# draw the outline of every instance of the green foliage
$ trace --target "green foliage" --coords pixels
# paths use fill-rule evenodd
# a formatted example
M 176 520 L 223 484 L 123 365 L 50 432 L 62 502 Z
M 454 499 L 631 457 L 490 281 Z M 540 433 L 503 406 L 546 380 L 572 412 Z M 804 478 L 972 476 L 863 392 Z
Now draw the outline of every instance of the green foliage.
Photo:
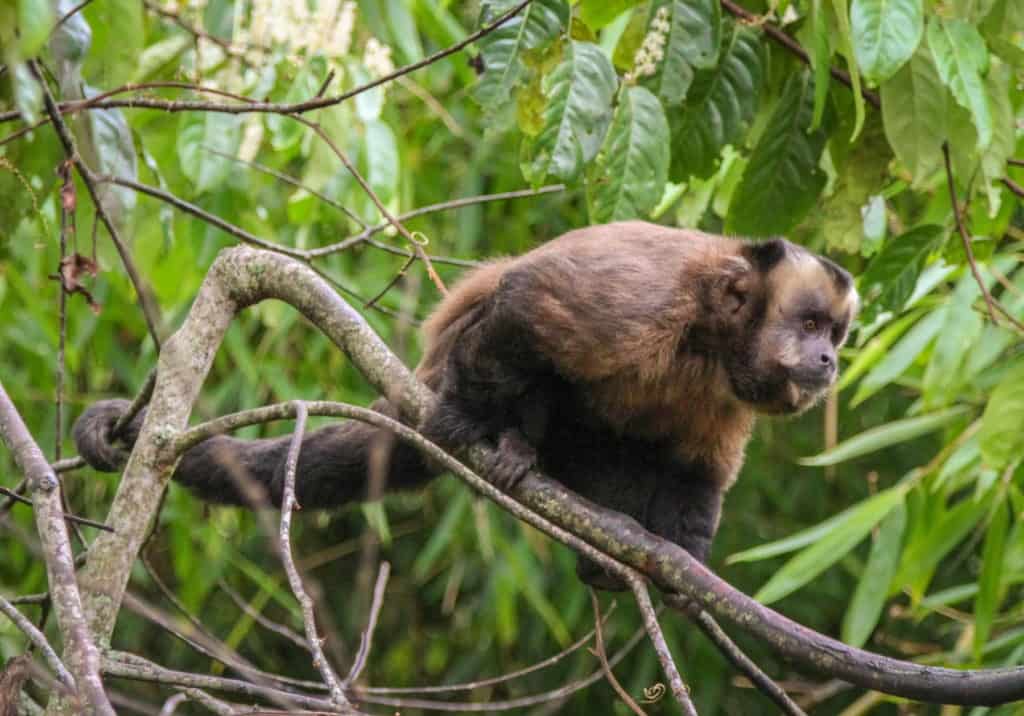
M 338 105 L 307 113 L 352 160 L 389 210 L 398 213 L 453 199 L 559 181 L 565 191 L 421 215 L 406 222 L 432 255 L 477 259 L 517 253 L 582 223 L 636 218 L 755 237 L 779 233 L 831 256 L 855 275 L 864 306 L 844 353 L 834 441 L 822 412 L 759 424 L 742 477 L 728 496 L 711 567 L 806 625 L 906 658 L 901 644 L 932 643 L 934 664 L 993 666 L 1022 662 L 1019 602 L 1024 588 L 1023 443 L 1024 210 L 1013 188 L 1024 180 L 1024 96 L 1024 4 L 1015 0 L 936 3 L 908 0 L 812 0 L 742 5 L 796 37 L 812 58 L 809 69 L 755 24 L 734 22 L 711 0 L 534 0 L 521 13 L 462 51 Z M 393 562 L 393 574 L 368 668 L 373 685 L 439 684 L 503 674 L 554 652 L 593 626 L 587 596 L 575 577 L 573 556 L 448 480 L 329 516 L 307 509 L 294 541 L 324 590 L 342 641 L 355 644 L 364 626 L 373 554 Z M 259 38 L 251 2 L 176 3 L 186 24 L 246 49 L 233 57 L 135 1 L 92 2 L 53 30 L 75 0 L 0 2 L 0 111 L 22 115 L 0 123 L 0 140 L 43 117 L 42 94 L 26 60 L 41 57 L 53 91 L 65 102 L 88 98 L 131 82 L 196 83 L 261 101 L 302 103 L 321 90 L 330 97 L 459 41 L 517 4 L 509 0 L 464 4 L 427 0 L 360 1 L 350 33 L 338 18 L 298 28 L 292 15 L 269 17 Z M 77 294 L 69 297 L 63 423 L 56 427 L 57 290 L 60 146 L 48 125 L 0 145 L 0 377 L 49 456 L 70 454 L 69 421 L 96 398 L 134 395 L 157 360 L 133 288 L 102 227 L 97 232 L 98 277 L 84 280 L 101 308 L 97 316 Z M 150 183 L 272 242 L 310 249 L 357 235 L 380 213 L 327 147 L 291 116 L 114 108 L 68 114 L 81 155 L 95 171 Z M 208 508 L 172 487 L 150 553 L 159 573 L 212 630 L 262 667 L 314 679 L 308 660 L 234 607 L 215 586 L 223 578 L 266 615 L 297 628 L 301 617 L 254 517 L 239 510 Z M 248 309 L 235 321 L 196 407 L 197 420 L 300 395 L 369 403 L 373 392 L 336 349 L 285 306 L 269 302 Z M 104 197 L 161 312 L 164 337 L 180 323 L 217 251 L 235 242 L 222 231 L 151 198 L 106 186 Z M 422 319 L 439 296 L 418 261 L 403 270 L 406 245 L 388 230 L 315 264 L 412 365 L 420 348 L 409 319 Z M 729 688 L 730 669 L 694 632 L 664 620 L 670 644 L 688 670 L 701 713 L 761 713 L 765 704 L 751 691 Z M 595 663 L 583 653 L 472 698 L 532 695 L 584 676 Z M 0 592 L 40 592 L 46 576 L 31 552 L 5 531 Z M 72 510 L 102 520 L 118 481 L 87 473 L 66 478 Z M 655 657 L 638 649 L 616 671 L 633 694 L 659 679 Z M 164 639 L 149 622 L 124 614 L 117 643 L 146 654 Z M 94 208 L 78 183 L 75 251 L 91 256 Z M 163 86 L 112 96 L 234 102 L 220 95 Z M 593 687 L 571 697 L 564 713 L 606 713 L 610 692 Z M 612 650 L 639 621 L 633 610 L 621 606 L 607 627 Z M 982 280 L 998 306 L 992 320 L 963 246 L 956 219 L 963 221 Z M 785 673 L 769 650 L 752 641 L 743 645 L 769 673 Z M 20 637 L 0 623 L 0 659 L 24 649 Z M 177 667 L 207 669 L 208 661 L 183 649 L 168 655 Z M 156 586 L 140 572 L 131 587 L 157 602 Z M 11 524 L 31 530 L 31 512 L 15 505 Z M 850 692 L 822 707 L 836 714 L 860 695 Z M 242 437 L 287 433 L 283 425 L 243 430 Z M 435 266 L 448 284 L 463 270 L 438 261 Z M 16 470 L 3 461 L 6 488 L 16 485 Z M 854 91 L 831 77 L 832 68 L 848 75 Z
M 859 67 L 869 82 L 878 83 L 889 79 L 912 56 L 924 32 L 922 0 L 854 0 L 851 7 L 851 19 L 854 49 Z
M 643 87 L 628 87 L 622 94 L 600 153 L 588 178 L 588 204 L 591 222 L 602 223 L 644 215 L 652 209 L 662 194 L 667 178 L 669 157 L 665 150 L 669 142 L 669 128 L 661 105 L 653 94 Z

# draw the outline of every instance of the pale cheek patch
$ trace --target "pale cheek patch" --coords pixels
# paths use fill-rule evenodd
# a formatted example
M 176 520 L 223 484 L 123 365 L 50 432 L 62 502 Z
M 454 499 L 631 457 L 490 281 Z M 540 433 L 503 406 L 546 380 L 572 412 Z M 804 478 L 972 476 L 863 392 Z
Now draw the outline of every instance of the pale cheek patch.
M 797 366 L 800 362 L 800 349 L 799 344 L 795 337 L 789 336 L 780 345 L 777 355 L 777 360 L 783 367 L 790 368 Z

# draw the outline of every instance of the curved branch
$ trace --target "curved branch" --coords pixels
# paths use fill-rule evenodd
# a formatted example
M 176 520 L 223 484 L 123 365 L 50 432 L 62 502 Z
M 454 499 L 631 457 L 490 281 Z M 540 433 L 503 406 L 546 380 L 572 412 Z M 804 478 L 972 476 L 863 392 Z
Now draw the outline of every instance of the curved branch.
M 415 423 L 433 403 L 433 394 L 416 380 L 358 313 L 302 262 L 243 246 L 224 250 L 215 261 L 182 328 L 168 340 L 160 356 L 157 381 L 151 404 L 107 521 L 118 533 L 100 535 L 91 549 L 85 571 L 87 614 L 99 640 L 109 638 L 133 561 L 175 465 L 178 443 L 195 399 L 229 323 L 239 309 L 265 298 L 278 298 L 291 304 L 347 353 L 366 378 L 397 406 L 404 419 Z M 851 647 L 802 626 L 765 607 L 718 578 L 678 546 L 645 531 L 634 519 L 588 502 L 551 479 L 533 471 L 522 480 L 512 495 L 531 519 L 551 523 L 575 546 L 612 558 L 651 577 L 662 589 L 683 595 L 767 641 L 781 655 L 802 666 L 874 690 L 930 702 L 989 705 L 1024 698 L 1024 668 L 958 670 L 925 666 L 889 658 Z M 480 445 L 468 451 L 470 467 L 480 466 L 489 451 Z M 509 497 L 486 483 L 477 488 L 491 496 Z

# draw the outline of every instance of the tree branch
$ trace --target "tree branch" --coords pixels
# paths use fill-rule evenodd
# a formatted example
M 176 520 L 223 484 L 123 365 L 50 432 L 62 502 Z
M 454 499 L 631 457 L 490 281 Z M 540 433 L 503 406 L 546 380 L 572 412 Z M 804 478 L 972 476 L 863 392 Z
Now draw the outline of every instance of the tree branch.
M 32 494 L 36 525 L 42 546 L 51 598 L 65 645 L 65 659 L 74 675 L 77 687 L 100 716 L 115 716 L 104 690 L 99 674 L 99 656 L 88 630 L 81 597 L 75 575 L 74 559 L 65 522 L 59 482 L 5 390 L 0 383 L 0 437 L 13 455 L 15 462 L 26 477 Z

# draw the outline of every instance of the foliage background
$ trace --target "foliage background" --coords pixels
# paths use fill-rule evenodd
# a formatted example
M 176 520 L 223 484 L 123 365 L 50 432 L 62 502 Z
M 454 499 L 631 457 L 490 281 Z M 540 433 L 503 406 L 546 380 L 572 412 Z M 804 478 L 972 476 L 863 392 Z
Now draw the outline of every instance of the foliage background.
M 957 231 L 941 146 L 949 142 L 952 176 L 983 279 L 1010 315 L 1024 314 L 1020 200 L 1014 189 L 1024 173 L 1007 162 L 1021 151 L 1024 9 L 1013 0 L 816 0 L 743 5 L 783 27 L 811 53 L 811 67 L 711 0 L 644 3 L 536 0 L 524 14 L 473 46 L 385 87 L 311 114 L 353 159 L 390 210 L 399 212 L 451 199 L 564 182 L 565 190 L 435 213 L 407 222 L 435 254 L 474 259 L 521 252 L 574 226 L 642 215 L 669 224 L 757 236 L 781 233 L 839 260 L 857 275 L 867 308 L 851 341 L 838 400 L 797 420 L 761 422 L 741 480 L 730 495 L 711 564 L 724 578 L 808 626 L 885 653 L 947 665 L 991 666 L 1020 663 L 1024 655 L 1020 586 L 1024 573 L 1019 465 L 1024 441 L 1024 379 L 1019 324 L 989 316 Z M 393 562 L 393 574 L 366 679 L 376 687 L 448 683 L 511 671 L 561 649 L 593 624 L 587 594 L 574 577 L 572 555 L 442 477 L 427 490 L 302 520 L 297 543 L 326 592 L 343 664 L 358 641 L 378 557 Z M 24 60 L 41 51 L 64 100 L 85 97 L 133 82 L 183 81 L 280 102 L 308 100 L 334 70 L 327 97 L 446 47 L 515 4 L 400 0 L 341 5 L 214 0 L 158 6 L 124 0 L 92 3 L 50 35 L 50 28 L 73 4 L 6 0 L 0 7 L 1 100 L 31 124 L 42 115 Z M 58 433 L 55 405 L 58 320 L 59 144 L 46 126 L 0 146 L 0 375 L 42 446 L 73 455 L 67 428 L 80 410 L 97 398 L 135 394 L 155 362 L 155 352 L 129 281 L 101 228 L 96 243 L 101 272 L 89 285 L 100 313 L 75 294 L 68 301 L 66 408 Z M 85 157 L 98 170 L 156 185 L 268 240 L 305 249 L 337 241 L 360 228 L 314 190 L 373 224 L 381 216 L 340 164 L 310 132 L 283 116 L 113 109 L 78 114 L 75 127 Z M 172 487 L 148 555 L 156 571 L 215 634 L 268 670 L 311 678 L 313 669 L 290 644 L 254 625 L 217 586 L 223 579 L 269 616 L 298 625 L 298 612 L 251 514 L 208 507 Z M 284 306 L 268 303 L 249 310 L 234 324 L 199 404 L 196 420 L 291 397 L 370 402 L 372 392 L 339 353 Z M 170 331 L 180 322 L 215 253 L 235 239 L 152 198 L 115 188 L 107 196 Z M 769 708 L 759 695 L 738 685 L 717 652 L 683 622 L 668 617 L 665 630 L 702 713 L 759 713 Z M 419 353 L 415 326 L 438 297 L 418 262 L 364 315 L 411 365 Z M 365 244 L 317 263 L 360 306 L 389 283 L 405 259 Z M 176 668 L 203 669 L 210 661 L 140 617 L 124 612 L 114 642 Z M 7 595 L 44 589 L 44 569 L 9 530 L 31 527 L 27 509 L 15 506 L 3 522 L 0 586 Z M 471 697 L 482 701 L 544 691 L 591 672 L 596 661 L 583 650 L 552 668 Z M 117 479 L 82 469 L 65 480 L 75 512 L 101 519 Z M 826 700 L 815 713 L 928 712 L 850 690 Z M 661 678 L 654 654 L 643 644 L 617 670 L 633 694 Z M 570 698 L 561 713 L 625 712 L 603 682 Z M 769 673 L 798 687 L 813 684 L 735 630 L 737 639 Z M 92 251 L 93 209 L 78 186 L 77 249 Z M 610 626 L 613 649 L 640 623 L 622 598 Z M 229 55 L 214 41 L 198 41 L 160 10 L 245 50 Z M 132 588 L 170 610 L 141 564 Z M 22 638 L 0 622 L 0 657 L 21 652 Z M 829 66 L 842 67 L 869 98 L 827 78 Z M 237 160 L 239 156 L 299 179 L 302 189 Z M 19 478 L 4 454 L 0 484 L 12 488 Z M 117 687 L 156 704 L 160 696 L 143 686 Z M 187 98 L 187 91 L 149 89 L 146 96 Z M 251 437 L 288 431 L 278 425 L 242 433 Z M 437 264 L 449 283 L 462 270 Z M 649 712 L 671 712 L 667 699 Z

